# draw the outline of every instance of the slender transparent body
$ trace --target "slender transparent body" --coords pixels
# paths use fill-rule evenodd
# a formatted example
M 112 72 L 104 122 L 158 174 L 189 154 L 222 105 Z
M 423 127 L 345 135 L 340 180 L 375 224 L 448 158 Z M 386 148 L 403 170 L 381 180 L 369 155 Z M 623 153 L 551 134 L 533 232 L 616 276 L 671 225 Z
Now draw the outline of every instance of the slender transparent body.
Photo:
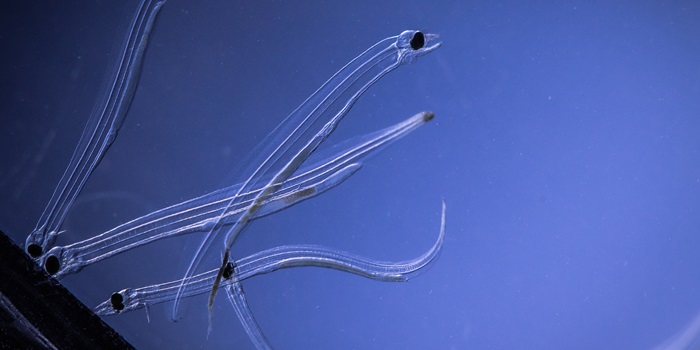
M 434 43 L 437 36 L 412 30 L 402 32 L 399 36 L 386 38 L 374 45 L 354 59 L 333 76 L 283 121 L 263 143 L 267 146 L 262 152 L 264 159 L 251 173 L 238 191 L 245 194 L 254 188 L 261 188 L 238 221 L 224 231 L 223 225 L 217 224 L 205 236 L 187 269 L 185 278 L 192 276 L 196 271 L 212 242 L 224 232 L 224 257 L 219 274 L 212 288 L 209 301 L 209 309 L 211 310 L 220 279 L 227 262 L 231 246 L 268 197 L 275 193 L 288 177 L 292 175 L 311 154 L 333 131 L 352 106 L 363 93 L 383 76 L 403 64 L 415 61 L 415 59 L 438 48 L 441 43 Z M 173 318 L 176 318 L 179 301 L 179 296 L 175 301 L 173 309 Z M 223 209 L 217 221 L 223 221 L 227 209 Z M 227 207 L 237 204 L 235 195 Z M 186 286 L 182 285 L 178 294 L 184 293 Z
M 232 202 L 231 194 L 241 185 L 234 185 L 148 214 L 130 221 L 99 235 L 68 245 L 54 247 L 41 258 L 42 266 L 56 278 L 80 271 L 84 267 L 131 249 L 162 239 L 179 235 L 205 231 L 218 222 L 220 209 Z M 252 218 L 258 218 L 285 209 L 302 201 L 316 196 L 340 184 L 361 168 L 359 161 L 371 155 L 433 119 L 432 112 L 421 112 L 402 122 L 381 130 L 333 147 L 329 150 L 334 155 L 319 162 L 309 161 L 313 165 L 309 168 L 300 168 L 299 175 L 289 178 L 274 195 L 268 197 Z M 260 189 L 247 193 L 240 193 L 235 205 L 227 207 L 223 225 L 235 223 Z
M 378 261 L 326 247 L 313 245 L 297 245 L 276 247 L 259 252 L 238 260 L 235 265 L 230 261 L 227 266 L 229 271 L 222 281 L 224 285 L 235 284 L 258 275 L 269 273 L 285 268 L 311 266 L 329 268 L 347 272 L 375 280 L 391 282 L 403 282 L 433 261 L 439 255 L 444 239 L 446 224 L 446 205 L 443 199 L 440 228 L 438 238 L 432 247 L 422 255 L 414 259 L 402 262 L 388 262 Z M 176 299 L 179 285 L 184 284 L 189 287 L 183 297 L 189 297 L 206 293 L 210 290 L 218 272 L 217 268 L 185 279 L 134 289 L 125 289 L 118 292 L 120 308 L 115 309 L 113 300 L 107 300 L 96 307 L 94 312 L 100 315 L 111 315 L 135 310 Z
M 307 256 L 303 258 L 285 257 L 278 257 L 276 253 L 284 255 L 287 253 L 277 252 L 272 254 L 268 257 L 263 256 L 260 260 L 270 260 L 270 266 L 292 267 L 297 266 L 317 266 L 336 269 L 383 281 L 407 281 L 410 275 L 416 273 L 430 263 L 434 261 L 439 254 L 444 240 L 446 221 L 446 204 L 443 198 L 442 205 L 440 231 L 437 242 L 423 255 L 413 260 L 400 263 L 380 262 L 362 258 L 346 253 L 329 251 L 327 255 L 323 252 L 324 248 L 314 247 L 307 251 Z M 258 350 L 273 349 L 256 321 L 247 303 L 240 281 L 235 279 L 235 274 L 230 282 L 224 286 L 229 300 L 243 326 L 254 345 Z
M 225 287 L 230 302 L 255 346 L 260 349 L 271 348 L 248 306 L 241 282 L 247 278 L 289 267 L 312 266 L 335 269 L 382 281 L 404 281 L 435 259 L 441 249 L 445 230 L 445 203 L 443 203 L 439 238 L 433 247 L 421 257 L 401 263 L 382 262 L 323 247 L 302 245 L 277 247 L 237 260 L 238 266 L 228 259 L 230 248 L 251 220 L 282 210 L 340 184 L 361 168 L 360 159 L 401 137 L 433 118 L 432 112 L 422 112 L 397 125 L 365 136 L 358 141 L 336 147 L 330 157 L 314 163 L 309 159 L 318 147 L 334 130 L 362 94 L 388 72 L 438 48 L 437 36 L 413 30 L 382 40 L 351 61 L 327 81 L 283 121 L 262 143 L 262 151 L 253 153 L 257 162 L 252 162 L 241 183 L 140 217 L 92 238 L 63 247 L 57 247 L 44 254 L 54 243 L 67 213 L 92 172 L 115 138 L 128 110 L 135 92 L 148 39 L 156 17 L 164 1 L 142 0 L 133 20 L 111 83 L 93 111 L 69 163 L 37 225 L 26 241 L 27 252 L 41 261 L 48 271 L 58 277 L 78 271 L 87 265 L 159 239 L 194 232 L 206 233 L 182 280 L 136 289 L 126 289 L 114 294 L 109 301 L 98 306 L 97 312 L 104 315 L 133 310 L 169 300 L 175 300 L 174 317 L 180 298 L 210 292 L 209 304 L 210 318 L 214 295 L 220 283 Z M 221 268 L 195 275 L 204 255 L 216 238 L 224 238 L 224 257 Z
M 263 350 L 272 349 L 271 345 L 265 336 L 256 320 L 255 319 L 248 305 L 242 285 L 240 281 L 234 281 L 225 285 L 225 289 L 227 294 L 228 299 L 242 324 L 249 338 L 253 343 L 256 349 Z
M 35 228 L 27 237 L 25 246 L 28 254 L 36 258 L 40 256 L 54 243 L 67 214 L 86 181 L 114 140 L 133 99 L 140 75 L 143 59 L 149 36 L 157 15 L 164 2 L 147 0 L 140 3 L 136 14 L 132 21 L 129 33 L 127 35 L 121 56 L 116 66 L 111 83 L 106 90 L 104 95 L 94 108 L 68 165 L 52 196 L 42 214 Z

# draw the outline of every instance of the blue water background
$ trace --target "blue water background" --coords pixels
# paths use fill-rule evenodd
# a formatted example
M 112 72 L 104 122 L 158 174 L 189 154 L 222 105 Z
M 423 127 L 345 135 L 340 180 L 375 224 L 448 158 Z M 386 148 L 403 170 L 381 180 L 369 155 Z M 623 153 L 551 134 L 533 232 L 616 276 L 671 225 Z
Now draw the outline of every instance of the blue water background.
M 273 216 L 253 222 L 233 250 L 238 257 L 283 244 L 322 244 L 380 260 L 406 260 L 420 255 L 432 245 L 438 234 L 441 197 L 448 201 L 447 233 L 443 252 L 434 265 L 407 283 L 382 283 L 331 270 L 303 268 L 275 272 L 243 283 L 252 310 L 271 343 L 280 349 L 648 349 L 672 339 L 700 313 L 700 31 L 700 6 L 694 1 L 551 2 L 433 2 L 429 1 L 261 2 L 168 0 L 158 19 L 146 55 L 140 85 L 119 136 L 83 190 L 67 220 L 59 244 L 81 240 L 149 212 L 224 186 L 255 144 L 339 68 L 375 42 L 409 28 L 442 35 L 443 48 L 389 74 L 364 95 L 325 145 L 386 127 L 425 109 L 435 111 L 436 119 L 365 163 L 364 169 L 338 188 Z M 0 5 L 0 116 L 0 227 L 20 244 L 34 226 L 61 175 L 111 69 L 135 6 L 135 2 L 29 3 Z M 207 338 L 206 296 L 186 300 L 180 322 L 169 321 L 170 304 L 162 304 L 143 311 L 103 318 L 138 348 L 248 348 L 252 346 L 226 299 L 220 294 L 215 308 L 213 333 Z M 193 236 L 157 242 L 91 266 L 61 281 L 90 307 L 106 299 L 114 291 L 181 278 L 198 239 Z M 216 267 L 218 255 L 207 262 Z

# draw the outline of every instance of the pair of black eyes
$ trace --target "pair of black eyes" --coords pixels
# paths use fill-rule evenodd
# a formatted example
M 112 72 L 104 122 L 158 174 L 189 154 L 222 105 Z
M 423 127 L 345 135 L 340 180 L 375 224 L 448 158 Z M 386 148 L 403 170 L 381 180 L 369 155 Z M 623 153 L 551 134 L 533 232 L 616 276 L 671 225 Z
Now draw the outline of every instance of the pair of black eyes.
M 423 33 L 421 32 L 416 32 L 410 41 L 410 45 L 412 49 L 417 50 L 423 48 L 425 44 L 425 37 Z

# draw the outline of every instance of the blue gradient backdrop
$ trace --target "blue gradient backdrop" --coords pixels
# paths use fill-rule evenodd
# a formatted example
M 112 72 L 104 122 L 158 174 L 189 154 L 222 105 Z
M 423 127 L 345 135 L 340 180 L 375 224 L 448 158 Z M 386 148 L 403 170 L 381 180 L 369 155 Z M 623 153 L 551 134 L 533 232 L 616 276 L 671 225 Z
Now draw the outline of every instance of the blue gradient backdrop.
M 323 244 L 381 260 L 405 260 L 422 254 L 437 237 L 441 197 L 446 198 L 448 232 L 440 260 L 408 283 L 382 283 L 330 270 L 307 268 L 275 272 L 243 283 L 252 309 L 273 346 L 284 349 L 652 349 L 689 325 L 700 311 L 700 7 L 694 2 L 625 1 L 611 2 L 436 2 L 428 1 L 264 2 L 168 0 L 156 23 L 133 104 L 119 136 L 83 190 L 66 223 L 58 244 L 84 239 L 133 218 L 223 186 L 250 149 L 342 65 L 379 40 L 412 28 L 442 35 L 443 48 L 386 76 L 363 96 L 325 145 L 383 128 L 423 110 L 435 111 L 436 119 L 367 162 L 358 174 L 329 193 L 252 224 L 233 251 L 240 256 L 282 244 Z M 0 117 L 0 227 L 21 244 L 32 229 L 58 181 L 113 64 L 136 4 L 116 2 L 0 4 Z M 207 341 L 206 297 L 187 299 L 180 322 L 169 321 L 170 305 L 164 304 L 139 312 L 104 318 L 138 348 L 248 348 L 252 346 L 223 295 L 218 296 L 213 332 Z M 198 240 L 193 236 L 158 242 L 91 266 L 62 282 L 90 307 L 118 290 L 180 278 Z

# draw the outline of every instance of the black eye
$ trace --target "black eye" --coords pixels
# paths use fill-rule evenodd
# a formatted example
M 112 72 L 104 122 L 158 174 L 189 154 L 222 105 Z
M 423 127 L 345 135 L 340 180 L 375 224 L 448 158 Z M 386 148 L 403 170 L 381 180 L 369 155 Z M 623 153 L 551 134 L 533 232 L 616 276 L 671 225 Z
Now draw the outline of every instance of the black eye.
M 123 310 L 125 306 L 123 304 L 123 296 L 119 293 L 113 293 L 111 296 L 110 301 L 114 310 L 117 311 L 121 311 Z
M 422 48 L 425 44 L 425 38 L 423 33 L 421 32 L 416 32 L 410 42 L 410 45 L 412 49 L 417 50 Z
M 58 271 L 60 267 L 60 263 L 57 257 L 52 255 L 46 259 L 45 264 L 45 268 L 47 272 L 51 275 L 53 275 L 58 272 Z
M 40 257 L 43 253 L 41 246 L 40 246 L 36 244 L 30 244 L 27 248 L 27 252 L 31 257 L 36 258 Z
M 235 265 L 231 262 L 228 262 L 225 267 L 224 270 L 222 277 L 225 279 L 228 279 L 232 277 L 234 272 Z

